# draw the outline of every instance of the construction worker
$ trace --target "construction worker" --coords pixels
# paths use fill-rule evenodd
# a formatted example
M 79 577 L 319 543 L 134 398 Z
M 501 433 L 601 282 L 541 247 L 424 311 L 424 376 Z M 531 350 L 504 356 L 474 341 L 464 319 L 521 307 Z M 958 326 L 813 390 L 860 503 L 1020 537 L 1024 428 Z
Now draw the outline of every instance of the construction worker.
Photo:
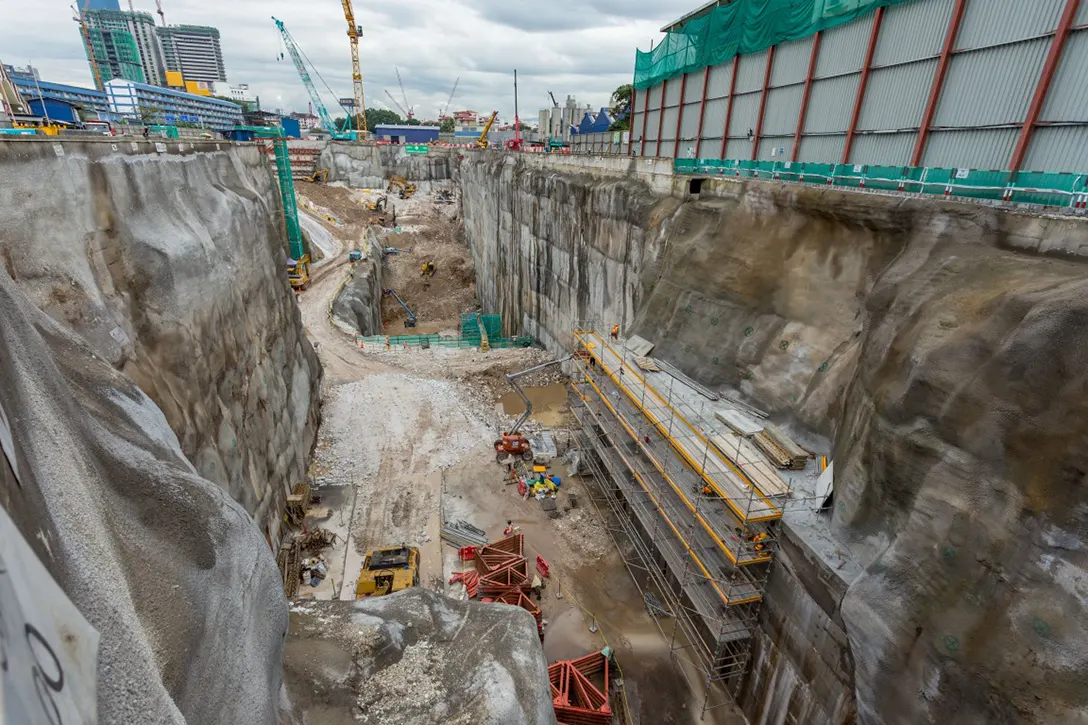
M 754 549 L 757 553 L 765 551 L 766 546 L 766 541 L 769 537 L 767 533 L 761 532 L 749 535 L 746 539 L 754 544 Z
M 610 336 L 613 341 L 618 341 L 619 329 L 619 324 L 614 324 L 611 329 Z
M 430 264 L 428 261 L 424 261 L 421 265 L 421 277 L 426 277 L 428 273 Z
M 703 496 L 710 496 L 714 493 L 712 487 L 708 484 L 704 484 L 702 487 L 701 492 Z

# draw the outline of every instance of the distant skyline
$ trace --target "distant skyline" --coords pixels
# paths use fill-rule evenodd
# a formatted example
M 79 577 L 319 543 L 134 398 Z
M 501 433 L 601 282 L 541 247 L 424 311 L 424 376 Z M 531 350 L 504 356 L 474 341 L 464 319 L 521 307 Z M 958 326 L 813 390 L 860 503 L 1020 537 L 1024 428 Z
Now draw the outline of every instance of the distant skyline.
M 513 120 L 513 69 L 518 68 L 521 120 L 534 124 L 539 110 L 551 105 L 547 94 L 550 89 L 562 105 L 569 94 L 595 109 L 608 104 L 613 89 L 632 80 L 635 48 L 646 49 L 661 36 L 657 29 L 701 4 L 700 0 L 532 0 L 515 3 L 503 0 L 413 0 L 410 7 L 404 3 L 376 4 L 355 0 L 356 21 L 365 28 L 360 48 L 367 106 L 399 111 L 384 94 L 387 89 L 403 104 L 394 69 L 399 65 L 408 99 L 420 119 L 435 117 L 447 99 L 458 75 L 461 80 L 451 109 L 498 110 L 502 119 Z M 265 107 L 305 112 L 309 99 L 288 56 L 280 60 L 281 42 L 269 16 L 280 18 L 317 69 L 314 80 L 333 116 L 343 114 L 334 99 L 351 96 L 350 53 L 341 3 L 331 0 L 234 0 L 218 3 L 201 0 L 162 0 L 167 23 L 206 25 L 218 28 L 230 84 L 247 83 Z M 89 87 L 93 85 L 81 40 L 68 0 L 38 0 L 32 4 L 0 3 L 0 60 L 8 64 L 38 67 L 43 80 Z M 92 7 L 128 9 L 127 0 L 91 0 Z M 135 10 L 155 13 L 154 1 L 134 0 Z M 321 78 L 333 89 L 330 95 Z

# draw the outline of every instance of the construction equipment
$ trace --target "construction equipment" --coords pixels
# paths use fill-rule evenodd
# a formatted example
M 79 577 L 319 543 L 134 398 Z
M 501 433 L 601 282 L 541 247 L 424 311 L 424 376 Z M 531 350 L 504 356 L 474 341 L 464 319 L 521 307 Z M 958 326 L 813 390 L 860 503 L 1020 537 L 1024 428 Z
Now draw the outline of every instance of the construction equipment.
M 356 126 L 365 138 L 369 132 L 365 112 L 365 97 L 360 66 L 358 41 L 363 32 L 361 26 L 356 24 L 351 0 L 342 0 L 343 9 L 348 28 L 347 33 L 350 42 L 352 61 L 352 71 L 354 98 L 355 98 Z
M 406 312 L 408 316 L 404 323 L 405 328 L 414 328 L 417 324 L 417 319 L 415 315 L 407 305 L 392 288 L 384 290 L 384 294 L 388 296 L 392 296 Z
M 399 192 L 399 197 L 403 199 L 408 199 L 418 190 L 417 186 L 400 177 L 391 177 L 387 191 L 391 192 L 395 190 Z
M 555 97 L 553 92 L 549 90 L 548 93 L 552 101 L 554 109 L 555 108 L 559 108 L 560 106 L 558 102 Z
M 493 111 L 480 135 L 476 141 L 477 148 L 486 149 L 490 146 L 487 137 L 496 119 L 497 119 L 498 111 Z
M 457 78 L 446 103 L 440 112 L 439 116 L 440 120 L 446 117 L 459 84 L 459 76 Z
M 92 41 L 91 42 L 90 32 L 85 19 L 85 13 L 89 8 L 90 0 L 85 0 L 82 12 L 78 11 L 75 5 L 71 7 L 75 14 L 73 18 L 79 25 L 87 52 L 89 62 L 91 67 L 96 89 L 100 91 L 104 90 L 103 82 L 96 58 Z
M 329 170 L 325 168 L 315 170 L 310 176 L 304 178 L 305 181 L 313 183 L 321 182 L 322 183 L 327 182 Z
M 285 224 L 291 257 L 287 260 L 288 278 L 293 289 L 300 290 L 307 288 L 310 280 L 310 259 L 303 240 L 298 215 L 298 207 L 286 139 L 282 127 L 268 127 L 239 126 L 236 130 L 249 131 L 257 138 L 269 140 L 273 147 L 277 173 L 284 210 Z
M 294 65 L 308 93 L 314 108 L 316 109 L 323 128 L 334 140 L 355 140 L 351 132 L 342 133 L 336 126 L 331 117 L 315 86 L 303 60 L 301 50 L 281 20 L 271 17 L 275 24 L 292 59 Z
M 387 196 L 381 196 L 376 201 L 370 202 L 366 202 L 367 210 L 374 212 L 381 212 L 385 210 L 387 203 Z
M 395 67 L 395 70 L 404 103 L 404 111 L 407 120 L 412 120 L 414 117 L 414 108 L 409 104 L 399 70 L 399 67 Z
M 356 585 L 356 599 L 383 596 L 419 585 L 419 566 L 420 554 L 417 547 L 402 546 L 383 548 L 371 551 L 366 554 Z
M 522 415 L 515 423 L 509 432 L 503 432 L 500 439 L 494 442 L 497 462 L 501 463 L 505 457 L 510 456 L 520 457 L 527 461 L 531 461 L 533 457 L 532 447 L 528 438 L 520 432 L 522 425 L 526 422 L 533 412 L 533 405 L 531 400 L 525 393 L 517 381 L 524 377 L 564 363 L 571 359 L 574 355 L 569 355 L 563 358 L 545 363 L 516 373 L 506 375 L 507 381 L 522 400 L 526 409 Z
M 514 100 L 515 116 L 514 120 L 515 134 L 515 138 L 506 142 L 505 149 L 513 151 L 520 151 L 523 143 L 520 132 L 520 120 L 518 112 L 518 96 L 517 73 L 516 68 L 514 71 Z
M 165 17 L 163 10 L 161 0 L 156 0 L 156 5 L 157 9 L 156 11 L 160 18 L 161 23 L 165 28 L 166 24 Z

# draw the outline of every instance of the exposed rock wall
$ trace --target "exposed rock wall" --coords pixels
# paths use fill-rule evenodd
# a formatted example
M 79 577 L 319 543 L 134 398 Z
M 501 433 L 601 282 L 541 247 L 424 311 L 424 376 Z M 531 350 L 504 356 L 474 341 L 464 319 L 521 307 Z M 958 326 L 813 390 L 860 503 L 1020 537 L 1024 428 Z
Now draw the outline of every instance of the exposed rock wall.
M 410 155 L 405 153 L 402 146 L 358 144 L 331 142 L 320 152 L 317 168 L 327 168 L 329 172 L 328 182 L 341 181 L 354 188 L 385 189 L 391 177 L 399 177 L 415 183 L 426 193 L 433 186 L 448 186 L 456 171 L 459 154 L 457 149 L 431 148 L 427 155 Z
M 6 222 L 0 228 L 0 427 L 4 455 L 0 465 L 1 502 L 60 585 L 100 634 L 97 697 L 100 723 L 277 723 L 283 697 L 281 657 L 288 621 L 280 578 L 266 541 L 248 514 L 274 518 L 287 486 L 301 475 L 313 439 L 320 373 L 285 280 L 283 243 L 269 171 L 255 149 L 169 144 L 169 152 L 157 156 L 151 143 L 72 142 L 0 142 L 0 205 Z
M 368 231 L 362 259 L 352 264 L 351 275 L 346 281 L 333 301 L 331 310 L 334 324 L 352 335 L 372 336 L 381 333 L 382 267 L 382 244 L 375 229 L 371 227 Z
M 384 597 L 354 602 L 309 602 L 291 609 L 292 626 L 285 653 L 287 685 L 298 714 L 325 725 L 445 723 L 449 725 L 552 725 L 556 723 L 543 653 L 533 618 L 521 608 L 450 599 L 420 586 Z
M 834 438 L 837 476 L 832 530 L 866 572 L 821 606 L 821 586 L 804 585 L 801 572 L 828 575 L 821 563 L 791 556 L 795 582 L 779 580 L 780 605 L 810 623 L 791 627 L 767 604 L 756 674 L 768 686 L 796 676 L 803 687 L 782 687 L 778 695 L 750 691 L 744 704 L 750 715 L 835 716 L 876 723 L 963 722 L 1069 723 L 1088 706 L 1088 636 L 1084 582 L 1088 580 L 1085 398 L 1088 224 L 1081 220 L 1014 213 L 978 205 L 753 181 L 707 180 L 697 198 L 689 193 L 688 178 L 637 172 L 636 161 L 603 162 L 469 153 L 460 167 L 466 234 L 476 264 L 483 310 L 503 313 L 507 331 L 532 333 L 558 353 L 577 324 L 620 325 L 653 341 L 659 354 L 708 386 L 732 385 L 778 416 Z M 842 704 L 838 694 L 852 686 L 856 702 Z M 837 647 L 850 656 L 845 667 L 833 655 Z
M 0 262 L 37 307 L 79 335 L 96 354 L 126 374 L 159 406 L 197 472 L 221 486 L 275 536 L 287 490 L 303 479 L 319 416 L 320 365 L 306 338 L 282 270 L 286 256 L 279 198 L 270 170 L 256 148 L 209 144 L 168 144 L 168 153 L 155 154 L 153 144 L 94 142 L 56 144 L 27 142 L 0 143 L 0 163 L 5 181 L 0 187 L 0 204 L 6 222 L 0 227 Z

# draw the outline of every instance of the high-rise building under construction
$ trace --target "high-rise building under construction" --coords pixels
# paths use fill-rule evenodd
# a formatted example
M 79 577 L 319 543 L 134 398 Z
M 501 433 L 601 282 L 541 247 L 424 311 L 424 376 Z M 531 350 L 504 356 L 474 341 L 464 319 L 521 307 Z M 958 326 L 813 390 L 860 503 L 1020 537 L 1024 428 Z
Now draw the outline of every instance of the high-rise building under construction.
M 191 25 L 158 27 L 158 36 L 160 40 L 166 71 L 181 72 L 187 81 L 193 81 L 211 83 L 227 81 L 220 41 L 220 32 L 214 27 Z
M 88 37 L 94 52 L 93 56 L 103 83 L 116 77 L 136 82 L 160 85 L 165 83 L 164 62 L 153 16 L 149 13 L 104 9 L 88 9 L 82 15 L 88 31 Z

